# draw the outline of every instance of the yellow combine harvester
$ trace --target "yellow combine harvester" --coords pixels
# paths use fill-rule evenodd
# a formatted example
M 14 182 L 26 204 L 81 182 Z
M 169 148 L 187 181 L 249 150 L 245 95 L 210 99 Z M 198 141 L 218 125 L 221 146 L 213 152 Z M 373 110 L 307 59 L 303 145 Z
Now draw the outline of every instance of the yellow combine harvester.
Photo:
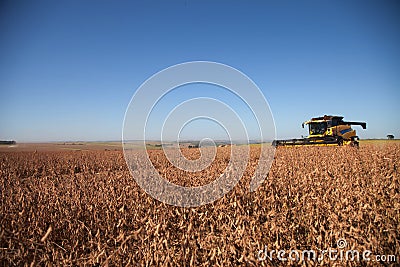
M 309 129 L 309 136 L 306 138 L 298 139 L 278 140 L 274 140 L 272 144 L 274 146 L 287 146 L 310 145 L 335 146 L 339 145 L 339 146 L 343 145 L 358 146 L 359 145 L 358 138 L 356 131 L 351 128 L 351 125 L 360 125 L 364 129 L 366 129 L 366 122 L 361 122 L 343 121 L 343 116 L 337 116 L 325 115 L 322 117 L 312 118 L 312 119 L 303 123 L 302 126 L 304 129 L 304 125 L 308 125 Z

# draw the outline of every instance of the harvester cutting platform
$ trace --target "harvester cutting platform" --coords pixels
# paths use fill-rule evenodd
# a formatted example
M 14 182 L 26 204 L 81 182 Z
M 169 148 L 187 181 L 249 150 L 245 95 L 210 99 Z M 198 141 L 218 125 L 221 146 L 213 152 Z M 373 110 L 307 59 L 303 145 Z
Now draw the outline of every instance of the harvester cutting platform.
M 309 129 L 309 136 L 306 138 L 298 139 L 278 140 L 274 140 L 272 144 L 274 146 L 290 146 L 307 145 L 338 146 L 345 145 L 356 146 L 358 147 L 359 143 L 359 139 L 357 135 L 356 136 L 356 131 L 351 128 L 351 125 L 360 125 L 364 129 L 366 129 L 366 123 L 364 122 L 343 121 L 343 116 L 337 116 L 325 115 L 322 117 L 312 118 L 312 119 L 303 123 L 302 126 L 304 129 L 304 125 L 308 125 Z

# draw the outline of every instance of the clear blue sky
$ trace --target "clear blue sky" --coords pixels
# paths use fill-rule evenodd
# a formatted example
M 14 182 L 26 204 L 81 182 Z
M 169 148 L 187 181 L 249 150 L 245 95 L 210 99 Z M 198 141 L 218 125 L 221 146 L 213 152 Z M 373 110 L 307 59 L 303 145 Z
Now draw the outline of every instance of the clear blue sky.
M 400 10 L 399 1 L 188 1 L 2 1 L 0 5 L 0 139 L 13 139 L 19 141 L 120 140 L 124 113 L 135 90 L 151 75 L 169 66 L 188 61 L 203 60 L 220 62 L 241 70 L 260 87 L 269 103 L 276 123 L 278 138 L 299 137 L 306 134 L 300 123 L 314 116 L 326 114 L 344 115 L 346 119 L 368 121 L 368 130 L 357 129 L 361 138 L 385 137 L 388 132 L 400 137 Z

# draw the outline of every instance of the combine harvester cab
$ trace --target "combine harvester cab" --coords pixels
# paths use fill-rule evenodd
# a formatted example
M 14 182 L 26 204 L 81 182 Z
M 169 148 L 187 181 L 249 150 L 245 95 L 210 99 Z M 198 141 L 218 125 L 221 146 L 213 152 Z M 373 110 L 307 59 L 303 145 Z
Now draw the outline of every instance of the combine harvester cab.
M 296 146 L 300 145 L 325 146 L 338 146 L 347 145 L 359 147 L 358 136 L 356 135 L 356 131 L 351 128 L 351 125 L 360 125 L 364 129 L 366 129 L 366 123 L 364 122 L 343 121 L 343 116 L 337 116 L 325 115 L 322 117 L 317 117 L 307 121 L 302 124 L 303 129 L 304 125 L 308 125 L 309 131 L 309 136 L 306 138 L 298 139 L 278 140 L 274 140 L 272 144 L 274 146 Z

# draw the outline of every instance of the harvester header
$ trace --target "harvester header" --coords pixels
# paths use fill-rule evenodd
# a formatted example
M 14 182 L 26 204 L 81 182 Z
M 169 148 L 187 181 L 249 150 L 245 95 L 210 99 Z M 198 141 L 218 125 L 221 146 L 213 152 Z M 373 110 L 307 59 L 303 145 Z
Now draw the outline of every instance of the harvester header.
M 309 145 L 342 145 L 359 146 L 358 137 L 356 134 L 356 131 L 351 128 L 351 125 L 358 125 L 365 129 L 366 129 L 366 122 L 344 121 L 342 116 L 325 115 L 321 117 L 316 117 L 304 122 L 302 125 L 304 129 L 304 125 L 308 125 L 309 131 L 309 136 L 306 138 L 297 139 L 279 140 L 274 140 L 273 143 L 274 146 L 286 146 Z

